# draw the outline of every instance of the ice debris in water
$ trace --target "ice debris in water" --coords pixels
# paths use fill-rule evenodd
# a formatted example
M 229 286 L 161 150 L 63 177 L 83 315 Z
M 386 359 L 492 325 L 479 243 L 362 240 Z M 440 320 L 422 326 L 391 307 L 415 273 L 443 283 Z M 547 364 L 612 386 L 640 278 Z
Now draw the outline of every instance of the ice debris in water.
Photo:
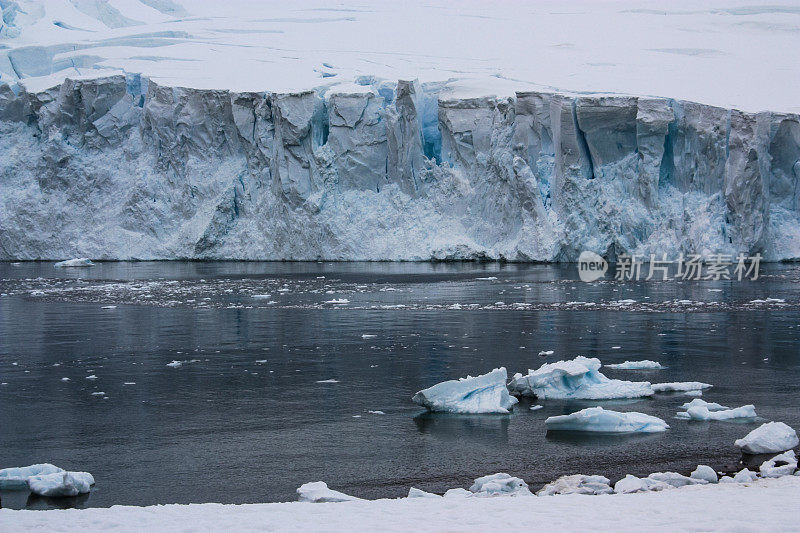
M 743 453 L 754 454 L 779 453 L 791 449 L 797 446 L 799 442 L 798 437 L 794 429 L 782 422 L 768 422 L 753 430 L 744 437 L 735 441 L 735 445 L 740 448 Z
M 700 480 L 704 480 L 710 483 L 717 483 L 718 479 L 717 473 L 710 466 L 704 465 L 700 465 L 689 475 L 693 479 Z
M 7 468 L 0 470 L 0 489 L 7 490 L 15 490 L 26 489 L 28 486 L 28 479 L 33 476 L 45 475 L 50 474 L 64 472 L 63 469 L 48 463 L 36 464 L 24 467 L 17 467 Z
M 552 482 L 546 485 L 536 493 L 539 496 L 546 496 L 558 494 L 582 494 L 591 495 L 612 493 L 613 489 L 611 488 L 609 479 L 603 476 L 595 475 L 590 475 L 576 474 L 572 475 L 563 476 Z
M 777 455 L 766 461 L 759 467 L 760 477 L 768 478 L 772 478 L 792 475 L 797 468 L 798 464 L 797 456 L 793 450 L 789 450 L 781 454 Z
M 546 430 L 595 432 L 608 433 L 643 433 L 662 432 L 667 430 L 669 426 L 663 419 L 637 412 L 620 412 L 604 409 L 598 406 L 584 409 L 571 414 L 550 417 L 545 420 Z
M 325 482 L 319 481 L 304 484 L 296 490 L 298 497 L 298 501 L 303 502 L 321 503 L 332 502 L 340 502 L 360 500 L 361 499 L 329 488 Z
M 476 478 L 473 484 L 468 490 L 476 496 L 528 496 L 532 495 L 527 484 L 521 478 L 513 477 L 506 473 L 498 473 Z
M 90 492 L 91 488 L 95 481 L 92 475 L 87 472 L 60 472 L 30 477 L 28 483 L 30 490 L 35 494 L 48 497 L 70 497 Z
M 730 408 L 717 403 L 711 402 L 707 402 L 701 399 L 694 399 L 689 402 L 682 404 L 681 407 L 682 409 L 687 410 L 694 407 L 704 407 L 710 411 L 719 411 L 731 409 Z
M 90 259 L 86 258 L 77 258 L 56 262 L 53 266 L 57 268 L 72 267 L 90 267 L 96 265 Z
M 696 405 L 688 408 L 685 412 L 678 412 L 675 418 L 690 420 L 708 421 L 735 420 L 756 418 L 757 414 L 753 405 L 747 405 L 733 409 L 716 409 L 712 411 L 708 407 L 701 405 Z
M 516 374 L 509 385 L 511 392 L 516 395 L 536 397 L 542 399 L 589 399 L 593 400 L 643 397 L 652 395 L 653 391 L 649 382 L 634 382 L 607 378 L 599 370 L 602 365 L 599 359 L 579 356 L 572 360 L 544 364 L 538 370 L 529 370 L 528 375 Z
M 507 414 L 518 400 L 510 395 L 506 386 L 507 374 L 505 367 L 500 367 L 486 374 L 475 377 L 468 376 L 457 380 L 449 380 L 420 391 L 413 396 L 412 401 L 421 406 L 426 407 L 429 411 L 471 414 Z
M 641 361 L 626 361 L 622 363 L 614 364 L 604 364 L 603 366 L 607 368 L 622 370 L 637 370 L 660 369 L 665 368 L 658 362 L 647 360 L 643 360 Z
M 696 391 L 700 391 L 711 387 L 714 385 L 700 382 L 671 382 L 669 383 L 657 383 L 652 385 L 652 389 L 656 392 L 675 392 Z

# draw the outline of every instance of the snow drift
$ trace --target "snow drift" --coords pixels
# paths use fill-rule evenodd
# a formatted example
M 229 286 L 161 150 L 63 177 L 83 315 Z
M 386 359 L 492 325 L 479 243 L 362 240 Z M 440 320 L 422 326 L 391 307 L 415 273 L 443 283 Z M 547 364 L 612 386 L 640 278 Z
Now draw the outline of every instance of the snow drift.
M 662 98 L 521 91 L 507 97 L 460 91 L 458 84 L 359 77 L 356 82 L 294 92 L 241 92 L 166 86 L 135 73 L 91 79 L 68 79 L 49 89 L 0 84 L 0 260 L 87 257 L 98 259 L 325 259 L 370 260 L 487 259 L 571 261 L 585 248 L 613 259 L 620 254 L 761 253 L 769 260 L 800 259 L 800 117 L 787 113 L 751 113 Z

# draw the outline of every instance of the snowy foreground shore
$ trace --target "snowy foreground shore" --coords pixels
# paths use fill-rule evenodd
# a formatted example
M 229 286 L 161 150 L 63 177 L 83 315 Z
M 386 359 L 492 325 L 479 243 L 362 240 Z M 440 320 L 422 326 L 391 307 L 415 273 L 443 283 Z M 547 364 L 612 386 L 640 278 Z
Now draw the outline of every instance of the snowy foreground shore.
M 659 492 L 589 496 L 565 495 L 546 497 L 447 498 L 420 498 L 316 504 L 298 502 L 243 505 L 202 504 L 141 507 L 117 506 L 103 509 L 36 511 L 0 510 L 0 522 L 6 530 L 89 531 L 206 531 L 214 530 L 257 531 L 342 531 L 365 530 L 396 531 L 477 531 L 518 529 L 525 523 L 536 524 L 539 530 L 562 531 L 612 530 L 617 531 L 689 530 L 694 531 L 782 531 L 797 530 L 800 513 L 800 477 L 791 476 L 745 484 L 728 484 L 685 487 L 679 490 Z

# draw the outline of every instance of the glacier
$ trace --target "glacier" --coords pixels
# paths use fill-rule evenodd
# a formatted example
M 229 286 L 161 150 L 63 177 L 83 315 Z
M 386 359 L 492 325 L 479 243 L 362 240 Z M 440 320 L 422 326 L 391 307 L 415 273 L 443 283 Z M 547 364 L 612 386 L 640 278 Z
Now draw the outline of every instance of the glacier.
M 38 260 L 83 257 L 105 260 L 154 259 L 331 260 L 443 260 L 574 261 L 582 250 L 591 250 L 613 260 L 622 254 L 655 255 L 761 253 L 767 261 L 800 259 L 800 115 L 780 112 L 748 112 L 665 98 L 526 90 L 503 96 L 486 95 L 459 82 L 394 81 L 362 76 L 354 82 L 288 92 L 242 92 L 169 86 L 141 75 L 129 73 L 96 78 L 76 76 L 44 89 L 22 82 L 0 84 L 0 260 Z

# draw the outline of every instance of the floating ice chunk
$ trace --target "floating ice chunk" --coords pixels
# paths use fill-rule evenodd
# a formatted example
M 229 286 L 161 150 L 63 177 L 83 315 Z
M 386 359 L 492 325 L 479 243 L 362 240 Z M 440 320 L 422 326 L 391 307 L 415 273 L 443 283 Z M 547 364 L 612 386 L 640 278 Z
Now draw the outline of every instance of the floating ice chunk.
M 516 374 L 509 385 L 511 392 L 516 395 L 529 396 L 545 399 L 589 399 L 594 400 L 643 397 L 652 395 L 653 391 L 649 382 L 635 382 L 611 379 L 599 372 L 602 363 L 598 359 L 579 356 L 573 360 L 547 363 L 536 370 L 529 370 L 528 375 Z
M 793 448 L 797 446 L 799 442 L 798 437 L 794 429 L 782 422 L 768 422 L 755 429 L 749 433 L 743 438 L 735 441 L 735 445 L 740 448 L 742 452 L 751 454 L 774 453 L 779 453 Z
M 506 386 L 507 375 L 505 367 L 495 369 L 489 373 L 475 377 L 468 376 L 457 380 L 446 381 L 420 391 L 413 396 L 412 401 L 432 411 L 458 413 L 486 414 L 491 413 L 506 414 L 519 401 L 510 395 Z
M 85 379 L 90 380 L 94 380 L 98 379 L 96 375 L 92 374 L 93 375 L 86 376 Z
M 323 303 L 329 304 L 340 305 L 348 304 L 351 302 L 347 299 L 345 298 L 342 298 L 338 299 L 334 299 L 327 301 Z
M 506 473 L 498 473 L 477 478 L 474 482 L 469 491 L 477 496 L 528 496 L 532 495 L 527 484 L 520 478 L 513 477 Z
M 334 379 L 325 379 L 327 380 L 322 380 L 316 381 L 316 383 L 321 384 L 333 384 L 338 383 L 341 381 Z
M 479 277 L 475 279 L 477 280 L 486 281 L 490 281 L 497 280 L 497 277 L 493 276 L 489 276 L 491 277 Z
M 530 410 L 538 410 L 543 408 L 543 406 L 541 405 L 534 405 L 530 407 Z
M 100 309 L 107 310 L 116 309 L 118 307 L 115 305 L 107 305 L 99 307 L 102 308 Z
M 621 412 L 606 410 L 601 407 L 591 407 L 571 414 L 550 417 L 545 420 L 545 425 L 548 430 L 597 432 L 608 433 L 643 433 L 662 432 L 669 428 L 668 424 L 660 418 L 636 412 Z
M 94 485 L 95 481 L 92 475 L 87 472 L 59 472 L 30 477 L 28 483 L 30 489 L 32 493 L 42 496 L 53 497 L 70 497 L 90 492 L 91 485 Z
M 86 258 L 77 258 L 56 262 L 53 266 L 57 268 L 72 267 L 90 267 L 96 265 L 90 259 Z
M 563 476 L 552 482 L 546 485 L 536 493 L 539 496 L 546 496 L 558 494 L 585 494 L 589 495 L 602 494 L 607 494 L 613 492 L 609 479 L 603 476 L 577 474 L 573 475 Z
M 731 409 L 730 408 L 717 403 L 711 402 L 707 402 L 701 399 L 695 399 L 691 401 L 683 404 L 682 404 L 681 408 L 687 410 L 694 407 L 699 407 L 701 406 L 706 408 L 710 411 L 719 411 Z
M 718 410 L 712 411 L 705 406 L 701 405 L 697 405 L 687 409 L 687 411 L 677 413 L 676 417 L 682 419 L 707 421 L 712 420 L 718 421 L 723 420 L 748 419 L 757 417 L 754 405 L 747 405 L 733 409 Z
M 666 483 L 676 488 L 679 488 L 687 485 L 702 484 L 707 484 L 708 480 L 689 477 L 683 475 L 675 472 L 659 472 L 657 473 L 653 473 L 648 476 L 648 479 L 660 482 Z
M 636 370 L 657 369 L 661 369 L 665 368 L 658 362 L 647 360 L 640 361 L 627 361 L 617 364 L 604 364 L 603 367 L 621 370 Z
M 704 480 L 710 483 L 717 483 L 718 479 L 717 473 L 710 466 L 704 465 L 699 465 L 690 475 L 691 478 L 697 480 Z
M 454 488 L 446 491 L 443 496 L 446 498 L 457 498 L 472 497 L 473 493 L 465 489 L 461 488 Z
M 183 363 L 182 361 L 174 360 L 169 363 L 166 364 L 167 367 L 176 368 L 180 367 L 184 364 Z
M 797 458 L 794 450 L 789 450 L 766 461 L 759 467 L 760 477 L 771 478 L 792 475 L 797 468 L 798 464 Z
M 70 378 L 66 377 L 65 377 L 61 378 L 62 383 L 63 382 L 67 382 L 70 381 Z
M 670 383 L 657 383 L 652 385 L 652 389 L 656 392 L 673 392 L 694 391 L 707 389 L 712 387 L 714 385 L 700 382 L 672 382 Z
M 37 464 L 24 467 L 17 467 L 7 468 L 0 470 L 0 489 L 7 490 L 19 490 L 28 488 L 28 479 L 33 476 L 46 475 L 56 473 L 64 472 L 64 470 L 54 465 L 47 463 Z
M 427 492 L 417 488 L 411 487 L 408 494 L 407 498 L 441 498 L 441 496 L 436 494 Z
M 383 415 L 387 414 L 385 412 L 378 410 L 369 410 L 368 413 L 370 414 Z
M 363 334 L 361 335 L 362 339 L 368 339 L 375 338 L 378 336 L 374 334 Z
M 733 481 L 739 483 L 746 483 L 755 481 L 758 477 L 756 473 L 749 470 L 745 468 L 737 473 L 733 478 Z
M 539 356 L 548 356 L 553 354 L 554 352 L 554 350 L 543 350 L 538 353 Z
M 628 474 L 622 479 L 616 482 L 614 486 L 614 492 L 620 494 L 640 492 L 659 491 L 673 489 L 674 487 L 667 483 L 653 479 L 647 478 L 641 478 Z
M 295 491 L 299 494 L 298 501 L 303 502 L 321 503 L 332 502 L 339 502 L 360 500 L 360 498 L 354 497 L 335 490 L 329 489 L 326 483 L 321 481 L 305 483 Z
M 271 294 L 253 294 L 251 297 L 254 299 L 267 299 L 271 298 Z
M 694 390 L 690 391 L 685 391 L 683 394 L 687 396 L 696 397 L 701 397 L 703 393 L 702 390 Z
M 106 393 L 104 392 L 92 392 L 91 395 L 96 396 L 105 396 Z

